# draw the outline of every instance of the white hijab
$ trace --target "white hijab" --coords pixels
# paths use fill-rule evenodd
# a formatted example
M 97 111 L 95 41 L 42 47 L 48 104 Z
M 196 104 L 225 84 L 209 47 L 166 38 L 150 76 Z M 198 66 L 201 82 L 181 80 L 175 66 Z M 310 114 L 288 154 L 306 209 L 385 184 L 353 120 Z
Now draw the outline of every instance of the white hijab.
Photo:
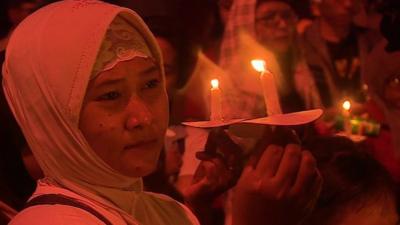
M 139 16 L 131 10 L 93 0 L 67 0 L 52 4 L 39 10 L 24 21 L 16 28 L 10 40 L 3 69 L 3 86 L 7 99 L 31 149 L 46 176 L 54 180 L 62 186 L 95 201 L 104 203 L 104 198 L 114 203 L 106 206 L 118 210 L 129 224 L 137 224 L 138 221 L 144 224 L 168 224 L 167 220 L 176 219 L 177 224 L 192 224 L 184 209 L 177 203 L 163 199 L 155 200 L 142 191 L 142 178 L 134 178 L 125 176 L 115 171 L 101 159 L 90 147 L 78 127 L 80 112 L 88 83 L 97 65 L 96 58 L 99 53 L 105 35 L 110 25 L 117 16 L 126 19 L 146 43 L 151 55 L 158 64 L 163 74 L 161 55 L 156 43 L 155 39 Z M 159 209 L 170 212 L 176 218 L 163 218 L 171 214 L 160 215 Z

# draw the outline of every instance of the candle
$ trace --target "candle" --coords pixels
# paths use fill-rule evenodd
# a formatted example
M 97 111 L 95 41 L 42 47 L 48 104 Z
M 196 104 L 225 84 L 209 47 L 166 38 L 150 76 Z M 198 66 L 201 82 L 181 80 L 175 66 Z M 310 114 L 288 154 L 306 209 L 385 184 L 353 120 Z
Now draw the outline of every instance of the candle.
M 267 115 L 281 114 L 282 113 L 278 95 L 276 86 L 274 78 L 274 76 L 270 71 L 266 69 L 266 64 L 264 60 L 256 59 L 251 61 L 251 63 L 253 67 L 256 71 L 260 73 L 260 80 L 261 82 L 264 99 L 266 110 Z
M 218 79 L 214 79 L 212 80 L 211 81 L 211 111 L 210 120 L 213 121 L 219 120 L 223 120 L 222 113 L 221 96 L 221 92 L 219 88 L 219 83 Z
M 351 133 L 351 127 L 350 114 L 351 104 L 349 100 L 345 100 L 342 105 L 342 112 L 344 124 L 344 131 L 347 133 Z

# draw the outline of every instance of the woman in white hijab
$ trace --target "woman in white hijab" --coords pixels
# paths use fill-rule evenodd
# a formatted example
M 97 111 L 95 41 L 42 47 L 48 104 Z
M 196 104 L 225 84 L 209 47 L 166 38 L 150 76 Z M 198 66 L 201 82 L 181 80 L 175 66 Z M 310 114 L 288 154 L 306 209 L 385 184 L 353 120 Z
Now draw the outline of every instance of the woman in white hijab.
M 142 20 L 131 10 L 93 0 L 67 0 L 52 4 L 35 12 L 17 27 L 10 40 L 3 69 L 3 87 L 8 101 L 29 145 L 45 175 L 38 183 L 37 189 L 28 203 L 28 207 L 15 217 L 11 224 L 134 224 L 155 225 L 172 224 L 176 225 L 199 224 L 197 220 L 186 207 L 165 196 L 144 192 L 141 178 L 154 170 L 163 144 L 165 131 L 168 123 L 168 110 L 161 56 L 155 40 Z M 297 214 L 289 220 L 298 221 L 309 211 L 304 209 L 314 200 L 316 190 L 320 185 L 314 160 L 308 152 L 302 152 L 298 146 L 289 146 L 286 151 L 276 147 L 262 155 L 259 165 L 246 168 L 241 178 L 236 204 L 241 220 L 237 220 L 240 225 L 248 224 L 249 218 L 256 224 L 275 218 L 279 220 L 290 209 Z M 256 203 L 247 196 L 258 197 L 260 192 L 264 197 L 256 205 L 270 208 L 267 220 L 258 220 L 248 208 Z M 278 199 L 290 200 L 289 204 L 276 204 Z
M 32 198 L 46 194 L 53 194 L 82 203 L 98 212 L 113 224 L 197 224 L 197 220 L 185 207 L 174 201 L 163 196 L 143 192 L 141 177 L 152 171 L 156 165 L 163 141 L 168 119 L 167 97 L 163 83 L 164 79 L 160 53 L 153 37 L 144 23 L 133 11 L 97 1 L 63 1 L 48 6 L 35 13 L 20 25 L 12 36 L 3 69 L 4 78 L 3 85 L 8 100 L 30 146 L 46 177 L 38 182 L 38 187 Z M 31 206 L 18 215 L 11 224 L 44 224 L 43 219 L 50 220 L 52 224 L 98 224 L 99 220 L 91 211 L 58 204 L 49 208 L 49 204 Z

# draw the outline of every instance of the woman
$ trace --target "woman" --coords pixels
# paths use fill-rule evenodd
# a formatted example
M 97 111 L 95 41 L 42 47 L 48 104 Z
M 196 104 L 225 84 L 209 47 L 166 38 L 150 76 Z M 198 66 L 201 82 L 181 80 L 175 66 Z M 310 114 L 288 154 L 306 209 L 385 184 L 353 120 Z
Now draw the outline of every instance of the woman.
M 114 224 L 197 224 L 197 220 L 186 208 L 171 199 L 153 194 L 143 194 L 141 177 L 148 174 L 155 168 L 163 141 L 168 119 L 168 109 L 161 67 L 161 57 L 153 37 L 140 18 L 131 11 L 96 1 L 63 1 L 41 9 L 18 27 L 10 41 L 10 49 L 7 53 L 3 71 L 5 93 L 29 144 L 46 176 L 39 183 L 33 198 L 45 194 L 56 194 L 71 198 L 96 210 Z M 55 224 L 69 223 L 95 224 L 99 222 L 90 214 L 79 209 L 61 205 L 51 207 L 50 211 L 46 210 L 49 205 L 40 205 L 27 208 L 10 224 L 43 224 L 47 214 L 52 214 L 51 222 Z M 127 71 L 131 71 L 132 76 L 127 76 Z
M 25 209 L 10 222 L 14 224 L 199 224 L 197 220 L 189 210 L 179 203 L 165 196 L 142 191 L 142 178 L 155 169 L 164 140 L 165 131 L 168 123 L 168 103 L 165 88 L 161 56 L 155 40 L 144 23 L 133 11 L 94 0 L 67 0 L 52 4 L 35 12 L 17 27 L 10 40 L 3 69 L 3 86 L 8 101 L 29 145 L 45 175 L 38 183 L 37 188 Z M 287 151 L 279 150 L 266 152 L 255 169 L 248 168 L 242 176 L 242 188 L 238 189 L 237 208 L 245 203 L 247 196 L 265 196 L 265 201 L 259 202 L 261 206 L 274 204 L 268 199 L 275 199 L 278 194 L 283 199 L 298 200 L 301 206 L 308 205 L 315 195 L 313 191 L 320 185 L 313 157 L 307 152 L 301 152 L 299 146 L 289 146 Z M 262 169 L 272 160 L 277 176 L 263 176 Z M 252 215 L 250 211 L 240 215 L 242 219 Z M 280 181 L 271 188 L 268 180 Z M 282 211 L 288 209 L 277 207 L 273 210 Z M 295 207 L 294 212 L 306 212 Z M 311 184 L 316 187 L 310 190 L 306 189 Z M 302 217 L 291 217 L 295 222 Z
M 262 92 L 258 73 L 251 67 L 250 60 L 258 58 L 264 59 L 268 68 L 274 75 L 278 91 L 280 104 L 284 113 L 294 112 L 321 106 L 319 96 L 311 73 L 305 62 L 299 45 L 296 31 L 297 17 L 294 10 L 293 1 L 283 0 L 235 0 L 233 4 L 222 44 L 220 64 L 228 74 L 227 79 L 233 84 L 231 96 L 227 97 L 230 104 L 234 104 L 233 117 L 248 117 L 263 116 L 265 109 L 263 103 Z M 245 108 L 245 113 L 240 111 Z M 250 110 L 254 111 L 249 115 Z

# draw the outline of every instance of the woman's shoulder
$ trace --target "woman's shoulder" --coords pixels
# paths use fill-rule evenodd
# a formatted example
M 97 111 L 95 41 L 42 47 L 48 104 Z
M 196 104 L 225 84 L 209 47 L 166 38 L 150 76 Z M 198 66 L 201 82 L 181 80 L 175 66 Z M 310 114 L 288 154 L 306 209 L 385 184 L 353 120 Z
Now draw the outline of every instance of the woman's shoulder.
M 75 193 L 69 190 L 56 185 L 45 179 L 43 179 L 38 182 L 37 188 L 35 192 L 28 202 L 25 208 L 15 217 L 13 219 L 10 224 L 24 225 L 25 224 L 42 224 L 47 225 L 54 224 L 58 225 L 69 224 L 87 224 L 92 225 L 103 224 L 125 224 L 122 219 L 117 213 L 110 211 L 91 200 Z
M 189 224 L 198 225 L 200 224 L 197 219 L 196 217 L 190 209 L 184 205 L 168 196 L 161 194 L 150 192 L 145 192 L 146 194 L 146 202 L 152 202 L 151 205 L 156 207 L 157 212 L 162 212 L 163 215 L 167 215 L 166 218 L 172 218 L 177 222 L 174 224 Z
M 72 206 L 62 205 L 37 205 L 25 209 L 15 216 L 10 223 L 10 225 L 40 225 L 68 225 L 79 225 L 83 224 L 88 225 L 104 225 L 104 223 L 100 220 L 90 213 L 86 211 Z

